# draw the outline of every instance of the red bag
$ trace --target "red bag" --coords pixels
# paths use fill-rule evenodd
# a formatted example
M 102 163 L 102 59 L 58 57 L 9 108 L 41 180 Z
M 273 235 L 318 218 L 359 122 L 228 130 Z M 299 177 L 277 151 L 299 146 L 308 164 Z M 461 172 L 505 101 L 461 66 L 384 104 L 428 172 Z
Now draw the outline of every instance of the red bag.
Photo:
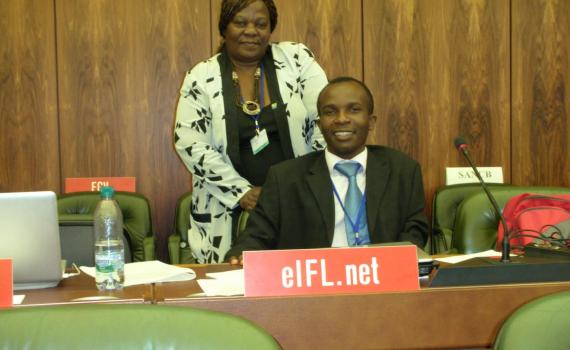
M 570 194 L 560 195 L 547 195 L 539 194 L 525 193 L 511 198 L 504 207 L 503 215 L 511 237 L 510 241 L 512 246 L 523 246 L 533 242 L 537 237 L 541 237 L 555 239 L 566 239 L 566 242 L 562 241 L 556 241 L 562 244 L 567 244 L 570 233 Z M 499 223 L 497 244 L 496 249 L 501 252 L 504 232 L 502 223 Z

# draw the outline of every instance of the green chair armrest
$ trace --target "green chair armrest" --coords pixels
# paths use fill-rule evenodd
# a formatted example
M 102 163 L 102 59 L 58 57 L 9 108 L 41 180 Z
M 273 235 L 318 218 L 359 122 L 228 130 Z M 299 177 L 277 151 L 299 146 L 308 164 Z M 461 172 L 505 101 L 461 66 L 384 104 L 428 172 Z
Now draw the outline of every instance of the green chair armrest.
M 241 234 L 245 229 L 247 225 L 247 221 L 249 217 L 249 213 L 246 211 L 242 211 L 238 218 L 237 228 L 236 233 L 236 238 L 240 236 Z
M 151 237 L 145 237 L 143 240 L 143 247 L 144 251 L 143 252 L 145 261 L 156 260 L 155 249 L 155 240 L 153 236 L 149 236 Z
M 170 262 L 173 264 L 190 264 L 196 262 L 192 254 L 188 238 L 188 230 L 190 226 L 190 209 L 192 197 L 192 192 L 190 191 L 183 194 L 179 199 L 176 206 L 175 217 L 175 233 L 168 238 L 168 248 L 170 256 Z M 185 246 L 181 248 L 181 244 Z
M 180 235 L 174 234 L 168 237 L 168 247 L 170 258 L 170 264 L 191 264 L 196 262 L 196 261 L 192 254 L 191 249 L 189 246 L 183 248 L 179 246 L 182 241 Z
M 180 262 L 180 264 L 192 264 L 196 262 L 196 261 L 192 254 L 191 249 L 189 246 L 188 247 L 182 248 L 179 249 L 180 253 L 180 258 L 179 256 Z
M 181 239 L 179 235 L 175 234 L 168 236 L 168 248 L 170 260 L 171 265 L 172 264 L 180 264 L 180 245 Z

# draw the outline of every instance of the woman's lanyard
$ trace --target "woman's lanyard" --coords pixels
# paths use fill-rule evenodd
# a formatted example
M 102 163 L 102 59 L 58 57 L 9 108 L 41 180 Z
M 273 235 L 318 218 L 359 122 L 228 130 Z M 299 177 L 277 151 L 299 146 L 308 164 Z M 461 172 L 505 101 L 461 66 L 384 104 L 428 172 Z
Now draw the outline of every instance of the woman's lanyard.
M 261 63 L 260 66 L 260 70 L 259 91 L 259 113 L 256 115 L 250 115 L 251 119 L 255 122 L 256 135 L 260 135 L 261 130 L 258 122 L 260 118 L 261 114 L 261 110 L 263 109 L 264 105 L 264 70 L 263 63 Z M 244 103 L 243 96 L 241 102 Z
M 366 194 L 364 193 L 360 204 L 357 212 L 356 221 L 353 221 L 345 207 L 343 203 L 333 182 L 333 191 L 345 215 L 345 219 L 348 218 L 350 226 L 351 226 L 352 230 L 355 234 L 356 245 L 359 245 L 359 229 L 361 220 L 364 215 L 364 211 L 366 200 Z
M 262 109 L 264 106 L 264 73 L 263 64 L 261 64 L 260 67 L 259 95 L 260 104 L 259 105 L 259 113 L 256 115 L 250 115 L 255 124 L 256 135 L 251 138 L 250 143 L 252 150 L 253 156 L 260 152 L 269 145 L 269 141 L 266 129 L 261 130 L 259 125 L 259 121 L 261 114 Z M 243 98 L 242 101 L 243 104 Z

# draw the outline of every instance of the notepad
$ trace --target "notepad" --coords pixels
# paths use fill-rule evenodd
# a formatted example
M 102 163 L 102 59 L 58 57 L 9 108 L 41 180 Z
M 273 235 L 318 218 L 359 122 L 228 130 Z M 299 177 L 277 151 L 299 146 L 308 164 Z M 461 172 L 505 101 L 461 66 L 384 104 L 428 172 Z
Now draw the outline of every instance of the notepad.
M 125 287 L 136 285 L 163 282 L 175 282 L 192 280 L 196 278 L 196 274 L 192 269 L 166 264 L 159 261 L 145 261 L 125 264 Z M 95 278 L 95 267 L 80 266 L 81 271 Z
M 238 270 L 233 270 L 224 272 L 212 273 L 207 273 L 206 276 L 212 279 L 201 279 L 197 281 L 199 285 L 204 292 L 206 296 L 226 296 L 243 295 L 245 290 L 244 279 L 244 272 L 242 268 Z

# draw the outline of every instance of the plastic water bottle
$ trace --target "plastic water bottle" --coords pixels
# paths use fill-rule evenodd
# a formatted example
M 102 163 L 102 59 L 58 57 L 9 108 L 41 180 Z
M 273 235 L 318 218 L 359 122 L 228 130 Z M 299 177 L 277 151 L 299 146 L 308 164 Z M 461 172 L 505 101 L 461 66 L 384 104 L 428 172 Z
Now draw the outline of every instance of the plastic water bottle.
M 102 291 L 122 289 L 124 282 L 124 247 L 122 238 L 123 220 L 121 211 L 117 203 L 114 199 L 114 188 L 107 186 L 100 188 L 101 199 L 96 208 L 94 214 L 94 227 L 96 282 L 97 288 Z

